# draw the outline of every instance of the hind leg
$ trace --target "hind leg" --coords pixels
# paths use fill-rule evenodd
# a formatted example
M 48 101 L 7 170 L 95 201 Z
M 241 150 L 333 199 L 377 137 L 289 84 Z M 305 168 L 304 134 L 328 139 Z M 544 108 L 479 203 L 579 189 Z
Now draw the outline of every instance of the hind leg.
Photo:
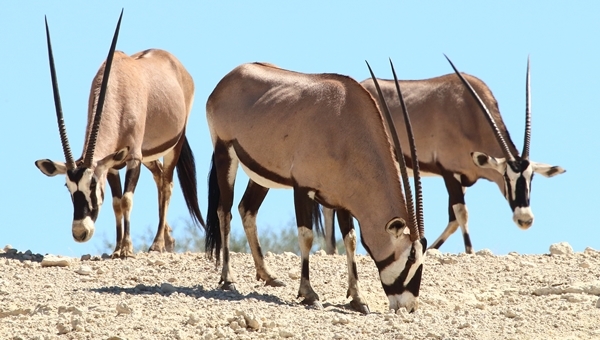
M 213 165 L 216 169 L 217 182 L 220 193 L 219 201 L 217 211 L 221 236 L 223 261 L 220 283 L 223 290 L 236 290 L 235 285 L 235 279 L 230 266 L 230 252 L 229 248 L 230 240 L 230 232 L 231 210 L 233 202 L 233 192 L 238 164 L 238 160 L 232 147 L 228 147 L 221 142 L 215 143 L 214 160 Z
M 457 175 L 447 172 L 442 174 L 449 196 L 448 210 L 449 218 L 449 223 L 441 235 L 433 243 L 430 248 L 438 249 L 458 228 L 460 226 L 462 230 L 465 247 L 465 252 L 470 254 L 473 253 L 471 242 L 468 230 L 468 215 L 464 197 L 465 189 L 457 177 Z
M 334 224 L 335 210 L 329 208 L 323 207 L 322 211 L 323 211 L 324 220 L 325 228 L 325 252 L 330 255 L 337 254 L 337 249 L 336 245 Z
M 263 254 L 257 234 L 256 218 L 258 210 L 267 194 L 269 189 L 256 184 L 253 180 L 249 180 L 246 190 L 238 207 L 240 215 L 242 219 L 245 233 L 249 244 L 254 261 L 257 274 L 256 279 L 265 281 L 265 285 L 276 287 L 286 286 L 283 282 L 275 278 L 270 272 L 264 260 Z
M 322 309 L 322 307 L 319 301 L 319 297 L 313 289 L 310 283 L 309 274 L 309 256 L 313 243 L 312 217 L 314 201 L 309 196 L 309 190 L 305 188 L 295 188 L 294 189 L 294 200 L 297 224 L 298 228 L 299 243 L 301 252 L 301 280 L 297 298 L 304 297 L 302 304 L 313 305 Z
M 339 226 L 345 244 L 348 269 L 348 286 L 347 297 L 352 297 L 350 304 L 353 309 L 367 315 L 370 311 L 360 292 L 355 255 L 357 244 L 357 240 L 352 217 L 348 210 L 338 209 L 337 212 Z
M 164 200 L 163 196 L 164 194 L 164 182 L 163 184 L 164 171 L 163 164 L 158 160 L 155 161 L 143 163 L 149 169 L 152 174 L 157 187 L 159 208 L 159 223 L 155 237 L 152 244 L 149 249 L 149 251 L 157 251 L 162 252 L 164 251 L 173 252 L 175 243 L 173 238 L 170 233 L 171 229 L 168 224 L 165 216 L 164 227 L 161 231 L 161 225 L 162 225 L 160 216 L 162 212 L 161 206 Z

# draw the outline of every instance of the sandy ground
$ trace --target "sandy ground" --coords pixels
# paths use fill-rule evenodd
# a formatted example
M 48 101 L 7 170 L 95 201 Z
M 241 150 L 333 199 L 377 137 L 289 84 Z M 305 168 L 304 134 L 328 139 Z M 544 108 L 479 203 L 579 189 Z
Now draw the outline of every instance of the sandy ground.
M 419 311 L 411 314 L 402 309 L 397 313 L 390 312 L 373 261 L 367 256 L 358 256 L 358 270 L 362 289 L 372 313 L 366 316 L 350 310 L 346 297 L 347 281 L 345 255 L 327 256 L 320 253 L 311 256 L 311 280 L 325 307 L 321 310 L 303 306 L 296 299 L 299 282 L 300 258 L 294 254 L 267 254 L 267 261 L 272 271 L 288 285 L 280 288 L 266 287 L 256 279 L 250 254 L 232 254 L 232 262 L 237 278 L 238 293 L 218 290 L 219 271 L 202 253 L 171 254 L 141 253 L 134 258 L 125 260 L 56 258 L 13 249 L 0 250 L 0 339 L 277 339 L 281 338 L 312 339 L 600 339 L 600 252 L 589 248 L 581 253 L 573 253 L 562 244 L 564 255 L 522 255 L 514 253 L 498 257 L 485 250 L 475 255 L 453 255 L 430 251 L 426 259 Z M 552 252 L 561 253 L 560 246 Z

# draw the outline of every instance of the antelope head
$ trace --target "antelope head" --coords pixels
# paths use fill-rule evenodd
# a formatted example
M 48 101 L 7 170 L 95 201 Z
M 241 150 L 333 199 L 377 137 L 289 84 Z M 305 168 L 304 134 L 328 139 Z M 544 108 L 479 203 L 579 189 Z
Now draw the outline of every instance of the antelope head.
M 423 268 L 423 264 L 427 243 L 424 233 L 423 211 L 422 204 L 422 189 L 414 136 L 408 113 L 393 65 L 392 61 L 390 60 L 398 97 L 402 107 L 413 163 L 416 203 L 416 213 L 408 176 L 406 163 L 395 127 L 389 109 L 377 80 L 368 63 L 367 64 L 381 103 L 381 111 L 393 141 L 396 157 L 399 163 L 401 177 L 403 184 L 406 207 L 408 215 L 406 220 L 395 218 L 387 224 L 386 229 L 393 239 L 394 244 L 399 256 L 394 254 L 384 261 L 376 261 L 380 275 L 381 282 L 389 301 L 389 308 L 395 310 L 405 306 L 407 311 L 413 312 L 418 308 L 419 298 L 418 300 Z
M 57 119 L 61 142 L 66 162 L 54 161 L 47 159 L 38 160 L 34 163 L 46 176 L 54 176 L 60 174 L 66 174 L 66 186 L 70 193 L 74 208 L 72 228 L 72 234 L 75 241 L 80 242 L 86 242 L 92 237 L 95 228 L 94 224 L 103 201 L 107 173 L 110 168 L 124 162 L 128 154 L 129 148 L 124 148 L 100 160 L 94 162 L 94 153 L 107 87 L 113 56 L 116 45 L 123 12 L 121 12 L 105 65 L 104 73 L 95 113 L 91 127 L 86 149 L 82 160 L 76 162 L 72 155 L 67 136 L 66 128 L 64 122 L 52 50 L 48 25 L 46 19 L 46 32 L 49 60 Z
M 535 172 L 547 177 L 551 177 L 566 172 L 563 167 L 534 162 L 529 159 L 531 132 L 530 87 L 530 68 L 529 57 L 527 62 L 526 85 L 526 115 L 524 145 L 521 156 L 512 153 L 495 122 L 493 116 L 467 79 L 464 78 L 447 56 L 446 57 L 454 70 L 476 101 L 484 113 L 503 152 L 504 157 L 497 158 L 481 152 L 472 152 L 471 156 L 475 164 L 480 167 L 494 169 L 504 177 L 504 194 L 513 212 L 513 220 L 518 227 L 525 230 L 532 226 L 534 220 L 534 216 L 530 207 L 530 201 L 531 183 Z

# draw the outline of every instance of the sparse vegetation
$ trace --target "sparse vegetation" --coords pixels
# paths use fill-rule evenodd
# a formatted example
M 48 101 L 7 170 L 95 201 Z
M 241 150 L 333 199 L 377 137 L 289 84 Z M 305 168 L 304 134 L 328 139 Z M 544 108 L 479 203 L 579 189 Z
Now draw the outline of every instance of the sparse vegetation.
M 259 236 L 262 248 L 264 252 L 268 251 L 278 254 L 285 252 L 292 252 L 296 254 L 300 254 L 297 232 L 297 229 L 292 220 L 285 227 L 277 229 L 275 228 L 259 228 Z M 204 252 L 204 231 L 196 226 L 188 220 L 172 226 L 173 230 L 172 233 L 176 241 L 175 246 L 176 252 Z M 146 252 L 152 243 L 156 231 L 155 226 L 146 226 L 145 232 L 141 235 L 133 238 L 134 248 L 136 252 Z M 249 253 L 250 249 L 244 232 L 233 227 L 230 243 L 231 251 Z M 114 248 L 114 242 L 112 238 L 104 234 L 101 246 L 98 250 L 101 253 L 111 253 Z M 324 247 L 324 240 L 320 235 L 316 235 L 312 251 L 316 251 Z M 338 254 L 345 254 L 345 250 L 342 240 L 337 242 Z

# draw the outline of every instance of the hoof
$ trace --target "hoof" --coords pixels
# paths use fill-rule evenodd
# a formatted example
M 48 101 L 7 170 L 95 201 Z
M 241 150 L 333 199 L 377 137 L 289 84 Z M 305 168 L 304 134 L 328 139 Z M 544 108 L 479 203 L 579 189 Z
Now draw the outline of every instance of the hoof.
M 363 314 L 369 314 L 370 312 L 368 305 L 364 304 L 354 300 L 353 299 L 350 303 L 351 308 L 354 310 L 359 312 Z
M 301 302 L 304 305 L 320 310 L 324 310 L 323 306 L 319 300 L 314 300 L 306 298 Z
M 113 259 L 117 259 L 121 257 L 121 254 L 119 249 L 118 251 L 114 251 L 111 255 L 110 258 Z
M 221 290 L 228 291 L 238 292 L 236 288 L 234 283 L 232 282 L 225 282 L 219 287 Z
M 166 247 L 165 249 L 164 245 L 152 244 L 148 251 L 151 252 L 158 252 L 162 253 L 166 252 Z
M 131 258 L 135 258 L 133 251 L 122 251 L 120 257 L 122 259 Z
M 283 281 L 276 279 L 272 279 L 270 280 L 265 282 L 265 286 L 278 287 L 285 287 L 286 285 Z

